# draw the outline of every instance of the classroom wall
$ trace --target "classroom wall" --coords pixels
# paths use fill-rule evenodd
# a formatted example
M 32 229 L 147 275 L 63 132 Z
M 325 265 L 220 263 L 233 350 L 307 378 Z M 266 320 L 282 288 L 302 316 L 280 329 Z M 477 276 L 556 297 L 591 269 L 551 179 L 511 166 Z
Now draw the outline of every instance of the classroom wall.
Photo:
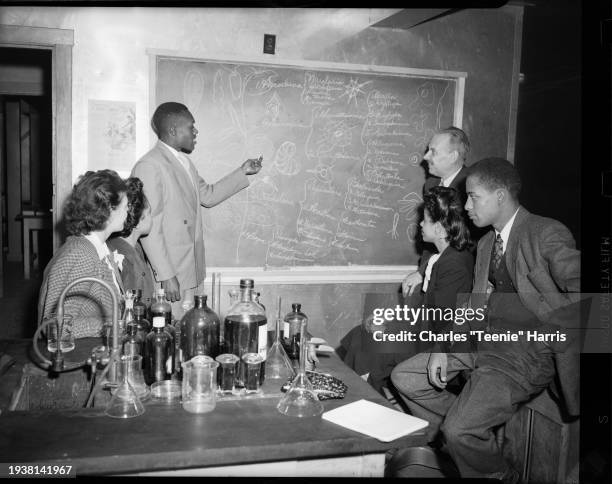
M 511 85 L 515 55 L 515 34 L 522 10 L 514 6 L 499 9 L 461 11 L 407 30 L 371 27 L 375 23 L 397 11 L 392 9 L 233 9 L 147 8 L 1 7 L 0 24 L 69 29 L 74 30 L 72 113 L 72 175 L 73 181 L 87 169 L 88 100 L 130 101 L 136 103 L 136 159 L 145 153 L 154 141 L 149 125 L 149 59 L 147 49 L 174 51 L 197 57 L 244 57 L 252 59 L 313 60 L 461 71 L 467 72 L 463 126 L 471 138 L 473 147 L 470 162 L 485 156 L 506 156 L 510 131 Z M 264 302 L 272 312 L 277 295 L 283 296 L 283 313 L 287 312 L 290 302 L 303 300 L 305 312 L 311 317 L 313 333 L 325 337 L 332 346 L 352 327 L 360 322 L 365 292 L 393 292 L 399 279 L 395 276 L 379 283 L 355 283 L 354 279 L 332 285 L 267 283 L 262 289 Z M 277 34 L 277 54 L 273 56 L 262 54 L 264 32 Z M 132 168 L 135 160 L 125 160 L 125 175 Z M 327 300 L 321 294 L 334 295 Z

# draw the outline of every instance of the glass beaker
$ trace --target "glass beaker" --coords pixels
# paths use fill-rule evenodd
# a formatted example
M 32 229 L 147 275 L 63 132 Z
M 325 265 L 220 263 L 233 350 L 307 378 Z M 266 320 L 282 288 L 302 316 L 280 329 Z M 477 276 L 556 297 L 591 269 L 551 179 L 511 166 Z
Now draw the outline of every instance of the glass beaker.
M 129 418 L 138 416 L 143 414 L 145 410 L 143 405 L 129 381 L 129 367 L 131 363 L 129 358 L 122 358 L 118 367 L 123 367 L 122 374 L 121 383 L 115 391 L 111 400 L 105 410 L 105 414 L 110 417 L 117 418 Z
M 123 381 L 125 372 L 127 371 L 127 378 L 129 383 L 140 400 L 143 401 L 147 399 L 150 395 L 150 388 L 146 385 L 142 368 L 142 355 L 122 355 L 120 358 L 120 363 L 117 368 L 117 378 L 119 381 Z M 118 390 L 111 390 L 112 394 Z
M 217 369 L 219 364 L 206 355 L 199 355 L 182 364 L 183 371 L 182 390 L 182 405 L 185 410 L 191 413 L 204 413 L 212 411 L 216 405 Z
M 291 384 L 290 388 L 281 398 L 277 406 L 278 411 L 286 416 L 301 417 L 314 417 L 323 413 L 323 406 L 314 391 L 312 384 L 306 376 L 305 366 L 307 355 L 308 344 L 306 344 L 306 320 L 301 323 L 301 335 L 300 339 L 302 343 L 300 346 L 299 372 Z
M 220 365 L 218 372 L 218 378 L 219 392 L 223 395 L 227 395 L 234 394 L 235 390 L 235 384 L 237 375 L 239 358 L 236 355 L 228 353 L 217 356 L 216 360 Z
M 262 369 L 263 358 L 257 353 L 245 353 L 242 358 L 244 365 L 244 385 L 246 394 L 255 394 L 261 392 L 260 385 L 260 373 Z
M 63 315 L 63 321 L 58 323 L 58 321 L 56 313 L 52 313 L 43 319 L 43 324 L 48 324 L 47 329 L 47 350 L 52 353 L 57 352 L 58 341 L 59 341 L 61 352 L 65 353 L 72 351 L 75 347 L 75 340 L 73 332 L 73 316 L 66 314 Z

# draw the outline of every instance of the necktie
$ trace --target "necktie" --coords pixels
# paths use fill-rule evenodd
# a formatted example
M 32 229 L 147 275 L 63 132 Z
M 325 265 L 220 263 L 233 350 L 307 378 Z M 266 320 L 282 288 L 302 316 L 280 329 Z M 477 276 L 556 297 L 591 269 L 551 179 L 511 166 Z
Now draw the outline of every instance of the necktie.
M 445 186 L 443 180 L 444 179 L 440 179 L 440 181 L 439 186 L 443 187 Z
M 500 234 L 497 234 L 494 246 L 493 264 L 494 270 L 498 270 L 501 264 L 504 254 L 503 245 L 503 241 Z

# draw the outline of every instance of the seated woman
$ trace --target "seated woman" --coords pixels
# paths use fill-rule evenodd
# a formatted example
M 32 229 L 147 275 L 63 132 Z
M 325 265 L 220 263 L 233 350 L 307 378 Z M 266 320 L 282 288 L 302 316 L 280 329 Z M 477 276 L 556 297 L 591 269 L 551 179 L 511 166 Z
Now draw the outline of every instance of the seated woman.
M 64 206 L 63 213 L 65 228 L 69 235 L 64 243 L 55 254 L 45 269 L 38 302 L 39 325 L 44 318 L 57 311 L 57 306 L 60 294 L 72 281 L 82 277 L 95 277 L 109 284 L 114 291 L 119 303 L 122 290 L 122 286 L 116 260 L 106 244 L 109 235 L 122 229 L 127 215 L 127 185 L 114 170 L 102 170 L 94 172 L 89 171 L 82 175 L 74 186 Z M 67 294 L 64 303 L 64 313 L 73 316 L 73 330 L 75 338 L 98 336 L 103 323 L 112 320 L 112 298 L 108 290 L 98 283 L 85 282 L 72 287 Z
M 148 235 L 152 227 L 151 209 L 143 190 L 143 183 L 139 178 L 133 177 L 126 180 L 127 187 L 128 211 L 127 217 L 122 231 L 112 236 L 107 242 L 111 250 L 115 250 L 124 257 L 120 269 L 125 290 L 134 289 L 142 291 L 142 301 L 145 305 L 150 306 L 153 293 L 155 289 L 153 275 L 142 248 L 139 242 L 140 237 Z
M 461 293 L 468 294 L 471 290 L 473 275 L 473 257 L 469 250 L 469 231 L 464 221 L 462 204 L 459 195 L 454 189 L 440 186 L 432 188 L 424 197 L 424 219 L 421 223 L 423 241 L 434 243 L 438 251 L 429 260 L 420 294 L 413 295 L 407 305 L 411 307 L 423 306 L 437 308 L 455 307 L 457 303 L 457 295 Z M 405 353 L 365 353 L 357 350 L 373 330 L 370 322 L 366 320 L 365 329 L 358 337 L 353 331 L 351 344 L 354 361 L 361 362 L 361 370 L 368 370 L 367 381 L 382 394 L 381 387 L 385 384 L 393 369 L 397 364 L 410 358 L 417 352 L 417 344 L 407 345 Z M 429 329 L 422 322 L 416 322 L 414 328 L 421 330 Z M 441 328 L 430 328 L 436 330 L 441 330 Z
M 457 297 L 461 294 L 468 296 L 472 288 L 473 272 L 473 257 L 468 248 L 469 233 L 464 221 L 461 203 L 454 189 L 443 187 L 434 187 L 424 197 L 424 219 L 421 223 L 423 239 L 434 244 L 437 249 L 437 254 L 433 254 L 427 264 L 423 285 L 425 307 L 442 309 L 459 307 Z M 417 380 L 421 383 L 427 381 L 436 382 L 440 388 L 446 387 L 446 373 L 436 371 L 437 365 L 427 365 L 437 358 L 446 358 L 446 353 L 449 349 L 448 345 L 436 343 L 431 353 L 422 353 L 398 364 L 391 373 L 391 380 L 413 414 L 432 422 L 429 438 L 433 438 L 441 419 L 432 413 L 426 411 L 414 401 L 413 392 L 418 392 Z M 455 331 L 461 328 L 452 322 L 430 321 L 434 327 L 428 328 L 434 332 L 444 332 L 449 330 L 451 325 Z M 464 343 L 460 348 L 452 346 L 453 352 L 463 352 L 467 350 Z M 418 321 L 417 325 L 424 324 Z

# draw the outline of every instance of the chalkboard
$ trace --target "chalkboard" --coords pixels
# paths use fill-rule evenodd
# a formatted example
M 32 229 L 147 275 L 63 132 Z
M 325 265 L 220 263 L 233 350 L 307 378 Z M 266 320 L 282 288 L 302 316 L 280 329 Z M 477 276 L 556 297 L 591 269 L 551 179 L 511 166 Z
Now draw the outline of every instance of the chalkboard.
M 185 103 L 194 116 L 199 133 L 195 150 L 190 156 L 202 177 L 210 184 L 240 165 L 245 159 L 264 155 L 263 171 L 251 178 L 250 187 L 214 208 L 203 210 L 207 265 L 219 267 L 260 267 L 370 265 L 409 265 L 417 262 L 414 239 L 418 229 L 418 211 L 425 174 L 421 162 L 427 143 L 436 128 L 461 124 L 464 74 L 458 73 L 386 68 L 325 63 L 313 65 L 283 65 L 156 56 L 154 105 L 169 101 Z

